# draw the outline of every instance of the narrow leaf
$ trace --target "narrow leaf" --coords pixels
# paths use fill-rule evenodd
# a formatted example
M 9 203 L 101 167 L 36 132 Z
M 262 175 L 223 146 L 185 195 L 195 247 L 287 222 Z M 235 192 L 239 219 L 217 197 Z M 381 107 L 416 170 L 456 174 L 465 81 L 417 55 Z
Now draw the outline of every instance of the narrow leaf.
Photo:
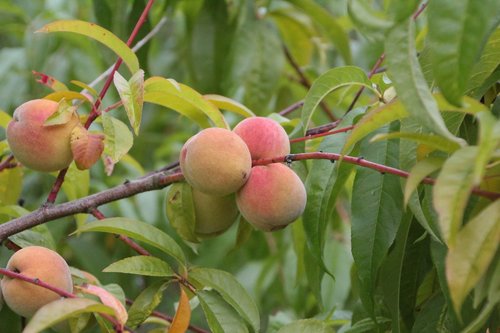
M 229 128 L 222 114 L 215 105 L 204 99 L 203 96 L 193 89 L 185 85 L 160 77 L 151 77 L 145 81 L 145 90 L 144 101 L 161 105 L 176 111 L 198 123 L 202 127 L 210 127 L 211 125 L 207 122 L 206 117 L 210 119 L 216 127 Z
M 114 79 L 114 83 L 127 114 L 130 124 L 131 124 L 135 134 L 138 135 L 142 117 L 142 113 L 144 98 L 144 70 L 138 70 L 131 78 L 129 81 L 125 80 L 118 72 L 115 72 Z
M 102 270 L 105 272 L 113 272 L 130 274 L 134 274 L 146 276 L 154 276 L 167 277 L 174 276 L 175 273 L 169 265 L 164 261 L 158 258 L 150 256 L 133 256 L 118 261 L 111 264 Z
M 151 225 L 140 221 L 121 217 L 111 218 L 90 222 L 78 228 L 74 233 L 85 232 L 104 232 L 122 234 L 144 242 L 159 249 L 169 255 L 176 259 L 179 263 L 184 264 L 186 261 L 184 254 L 179 246 L 172 238 L 162 231 Z
M 323 321 L 316 319 L 301 319 L 303 320 L 298 320 L 290 323 L 280 328 L 276 333 L 301 333 L 305 332 L 324 333 L 333 333 L 334 331 L 332 327 L 325 321 Z
M 235 333 L 248 333 L 248 328 L 232 307 L 216 292 L 212 290 L 200 290 L 197 294 L 201 304 L 211 331 L 214 333 L 224 333 L 228 332 Z
M 302 110 L 301 117 L 304 127 L 304 133 L 307 132 L 313 113 L 323 99 L 331 92 L 339 88 L 352 85 L 363 86 L 373 91 L 378 94 L 372 85 L 365 73 L 361 68 L 353 66 L 346 66 L 332 69 L 323 74 L 314 81 L 311 88 L 308 92 L 306 96 Z
M 38 310 L 30 320 L 25 328 L 24 327 L 23 333 L 38 333 L 68 318 L 79 315 L 83 313 L 103 313 L 113 315 L 114 311 L 112 308 L 89 299 L 81 298 L 70 298 L 66 299 L 62 299 L 49 303 Z
M 180 292 L 180 297 L 177 309 L 174 317 L 170 327 L 168 331 L 170 333 L 182 333 L 186 332 L 189 326 L 191 315 L 191 308 L 189 303 L 189 299 L 185 291 L 181 287 Z
M 120 57 L 129 69 L 131 73 L 136 73 L 139 69 L 139 63 L 136 55 L 127 45 L 111 32 L 93 23 L 76 20 L 60 20 L 58 21 L 52 22 L 46 25 L 37 31 L 46 33 L 53 32 L 70 32 L 87 36 L 103 44 L 112 50 Z
M 43 73 L 35 71 L 31 71 L 36 81 L 41 84 L 53 90 L 54 91 L 67 91 L 69 90 L 66 85 L 53 77 Z
M 236 279 L 234 276 L 224 271 L 208 268 L 193 268 L 189 273 L 189 278 L 199 282 L 203 285 L 215 289 L 224 299 L 227 302 L 249 323 L 256 332 L 259 331 L 260 325 L 260 318 L 257 306 L 248 293 Z
M 450 247 L 446 258 L 446 275 L 453 304 L 456 313 L 460 313 L 460 309 L 466 297 L 486 271 L 497 250 L 500 240 L 500 200 L 496 200 L 480 212 L 480 213 L 467 223 L 463 229 L 459 231 L 456 237 L 456 245 Z
M 428 37 L 435 81 L 449 102 L 456 105 L 460 105 L 462 96 L 465 92 L 472 69 L 483 47 L 494 19 L 500 9 L 500 3 L 496 0 L 483 0 L 479 6 L 475 0 L 434 0 L 430 2 L 427 10 L 429 28 Z
M 385 47 L 387 56 L 387 63 L 390 76 L 393 82 L 399 97 L 408 112 L 427 128 L 450 140 L 460 142 L 460 141 L 448 131 L 440 114 L 436 103 L 425 80 L 418 62 L 415 46 L 414 32 L 415 26 L 413 20 L 409 19 L 394 26 L 390 31 L 386 39 Z
M 410 175 L 406 181 L 404 192 L 404 205 L 406 206 L 409 201 L 411 196 L 423 179 L 439 169 L 443 164 L 445 160 L 443 158 L 435 157 L 430 157 L 418 162 L 410 171 Z
M 170 282 L 162 280 L 154 283 L 149 286 L 142 291 L 132 304 L 129 309 L 129 317 L 127 322 L 127 326 L 134 328 L 144 322 L 150 315 L 153 311 L 160 303 L 163 297 L 163 293 Z
M 425 145 L 428 149 L 437 150 L 449 153 L 453 153 L 455 151 L 460 148 L 460 145 L 454 141 L 451 141 L 443 137 L 433 134 L 422 133 L 400 132 L 391 132 L 393 133 L 381 134 L 375 135 L 370 141 L 375 142 L 383 140 L 398 139 L 400 138 L 414 141 L 422 145 Z
M 212 103 L 220 109 L 229 111 L 234 113 L 239 114 L 245 117 L 251 117 L 256 115 L 244 105 L 234 100 L 224 96 L 213 94 L 209 94 L 207 95 L 203 95 L 203 98 Z

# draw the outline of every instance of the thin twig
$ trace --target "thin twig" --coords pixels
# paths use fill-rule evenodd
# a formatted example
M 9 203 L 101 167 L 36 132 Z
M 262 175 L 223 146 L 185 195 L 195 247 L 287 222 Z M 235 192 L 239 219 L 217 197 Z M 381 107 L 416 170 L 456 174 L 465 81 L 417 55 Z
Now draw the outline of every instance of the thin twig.
M 13 168 L 19 165 L 17 164 L 19 163 L 11 162 L 14 160 L 14 156 L 12 154 L 8 156 L 4 161 L 0 162 L 0 171 L 4 170 L 5 169 Z
M 310 82 L 300 67 L 291 54 L 288 48 L 284 45 L 283 48 L 286 57 L 291 66 L 292 66 L 299 77 L 299 83 L 309 90 L 311 88 L 311 84 Z M 335 121 L 336 119 L 334 115 L 331 112 L 329 108 L 324 101 L 320 101 L 320 106 L 326 115 L 331 121 Z
M 279 113 L 281 116 L 285 116 L 294 111 L 302 107 L 304 103 L 304 100 L 303 100 L 296 102 L 279 112 Z
M 325 132 L 312 135 L 308 135 L 304 137 L 295 138 L 290 140 L 290 143 L 293 143 L 300 142 L 317 138 L 346 132 L 351 130 L 355 127 L 353 126 L 346 126 L 348 127 L 338 129 L 336 130 Z

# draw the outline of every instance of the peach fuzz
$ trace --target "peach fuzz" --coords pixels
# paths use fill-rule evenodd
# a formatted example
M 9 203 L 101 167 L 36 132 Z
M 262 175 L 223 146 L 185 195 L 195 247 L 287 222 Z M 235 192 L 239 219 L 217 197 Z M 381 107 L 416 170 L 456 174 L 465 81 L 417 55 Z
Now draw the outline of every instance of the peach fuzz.
M 181 150 L 180 157 L 180 167 L 187 182 L 195 189 L 209 195 L 224 196 L 235 192 L 244 185 L 248 178 L 250 173 L 252 163 L 250 153 L 244 141 L 237 135 L 230 130 L 219 128 L 207 128 L 192 137 L 186 142 Z
M 37 278 L 50 285 L 69 292 L 73 292 L 73 286 L 71 274 L 68 266 L 66 262 L 58 253 L 47 248 L 36 246 L 28 246 L 18 251 L 12 255 L 7 264 L 7 269 L 17 272 L 32 278 Z M 1 287 L 5 303 L 15 312 L 20 315 L 27 318 L 32 317 L 37 310 L 43 306 L 53 301 L 60 299 L 62 297 L 54 292 L 45 288 L 17 279 L 4 276 L 1 282 Z
M 306 190 L 301 180 L 294 171 L 285 165 L 278 163 L 274 163 L 268 165 L 256 166 L 252 168 L 251 175 L 247 182 L 237 193 L 237 205 L 242 215 L 246 220 L 257 228 L 263 231 L 271 231 L 281 229 L 297 219 L 304 211 L 307 199 Z
M 75 113 L 70 120 L 64 124 L 48 126 L 44 126 L 44 122 L 58 109 L 58 103 L 50 100 L 36 99 L 27 102 L 19 106 L 14 112 L 13 119 L 8 125 L 6 135 L 11 150 L 17 160 L 25 166 L 31 169 L 44 172 L 52 172 L 67 168 L 73 159 L 70 143 L 71 133 L 73 129 L 79 122 L 78 116 Z
M 277 122 L 269 118 L 261 117 L 253 117 L 245 119 L 236 125 L 233 132 L 240 136 L 247 145 L 250 151 L 253 160 L 269 158 L 286 155 L 290 153 L 290 145 L 288 135 L 282 126 Z

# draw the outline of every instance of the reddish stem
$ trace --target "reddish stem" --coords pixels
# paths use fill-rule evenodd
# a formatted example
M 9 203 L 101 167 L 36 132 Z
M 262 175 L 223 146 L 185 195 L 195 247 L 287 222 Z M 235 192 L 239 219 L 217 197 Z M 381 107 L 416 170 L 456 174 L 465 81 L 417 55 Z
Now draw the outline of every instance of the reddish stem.
M 53 185 L 51 190 L 46 201 L 46 204 L 53 204 L 55 201 L 64 181 L 68 168 L 64 168 L 66 169 L 61 170 L 58 175 L 54 184 Z
M 4 161 L 0 162 L 0 171 L 4 170 L 2 169 L 7 169 L 16 167 L 18 165 L 17 163 L 13 163 L 14 157 L 13 155 L 9 155 Z
M 142 255 L 147 256 L 151 256 L 151 254 L 145 249 L 128 237 L 124 235 L 120 234 L 119 233 L 118 238 L 127 245 L 139 254 Z M 104 214 L 96 208 L 91 208 L 89 211 L 93 216 L 100 220 L 102 220 L 106 218 Z
M 348 127 L 338 129 L 333 131 L 325 132 L 312 135 L 308 135 L 304 137 L 295 138 L 290 140 L 290 143 L 293 143 L 300 142 L 317 138 L 335 134 L 340 133 L 346 132 L 353 129 L 355 127 L 353 126 L 346 126 Z
M 405 171 L 373 162 L 366 160 L 362 157 L 356 157 L 334 153 L 313 152 L 311 153 L 291 154 L 269 159 L 254 160 L 252 165 L 264 165 L 272 163 L 289 162 L 300 160 L 315 159 L 325 159 L 333 161 L 339 160 L 365 167 L 384 173 L 392 174 L 404 178 L 408 178 L 410 174 Z M 476 188 L 474 188 L 471 193 L 493 200 L 500 198 L 500 193 L 487 191 Z M 436 180 L 427 176 L 420 182 L 424 184 L 434 185 Z
M 306 136 L 311 135 L 313 135 L 326 132 L 329 131 L 334 128 L 337 127 L 341 120 L 338 120 L 336 121 L 310 129 L 306 131 Z

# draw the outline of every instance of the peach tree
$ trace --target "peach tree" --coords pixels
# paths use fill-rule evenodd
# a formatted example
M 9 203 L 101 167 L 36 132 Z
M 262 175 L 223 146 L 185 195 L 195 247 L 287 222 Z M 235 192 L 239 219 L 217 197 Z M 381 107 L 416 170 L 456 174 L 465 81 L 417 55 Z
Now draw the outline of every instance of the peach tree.
M 43 2 L 1 2 L 0 57 L 0 206 L 0 332 L 388 332 L 495 332 L 500 326 L 500 84 L 500 5 L 499 1 L 443 0 L 230 0 L 97 0 L 57 2 L 48 0 Z

